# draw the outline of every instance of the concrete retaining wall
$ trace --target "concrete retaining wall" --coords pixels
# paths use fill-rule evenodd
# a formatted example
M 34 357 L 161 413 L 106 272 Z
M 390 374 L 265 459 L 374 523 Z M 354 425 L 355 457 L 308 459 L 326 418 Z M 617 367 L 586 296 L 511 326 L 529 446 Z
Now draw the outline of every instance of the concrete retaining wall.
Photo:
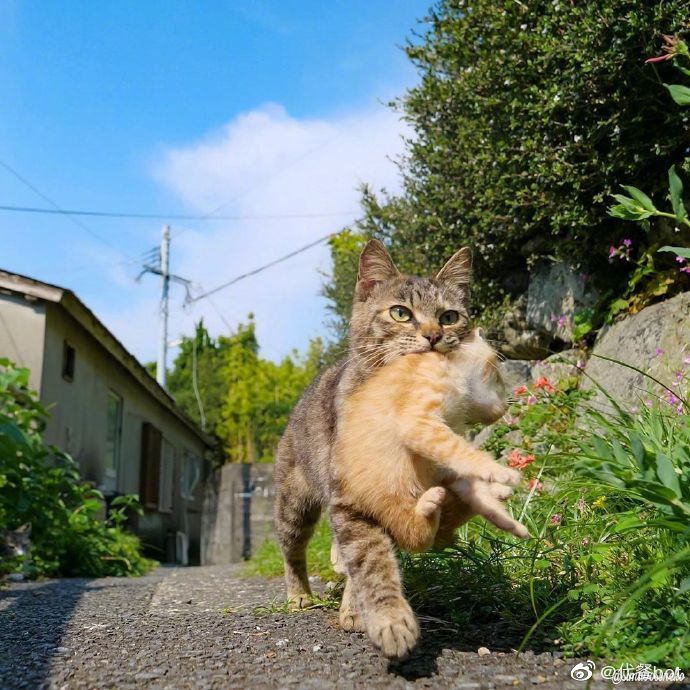
M 226 464 L 215 471 L 214 475 L 206 484 L 203 506 L 201 532 L 201 564 L 206 565 L 221 565 L 248 559 L 266 538 L 273 535 L 273 523 L 272 512 L 275 492 L 273 478 L 274 464 L 242 464 Z

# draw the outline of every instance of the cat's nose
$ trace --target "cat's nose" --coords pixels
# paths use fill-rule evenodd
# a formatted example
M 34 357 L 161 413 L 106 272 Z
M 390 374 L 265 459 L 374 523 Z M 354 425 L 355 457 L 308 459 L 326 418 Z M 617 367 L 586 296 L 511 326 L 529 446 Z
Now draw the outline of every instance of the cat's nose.
M 423 337 L 428 340 L 432 348 L 436 343 L 440 341 L 443 335 L 437 331 L 432 331 L 427 333 L 422 333 Z

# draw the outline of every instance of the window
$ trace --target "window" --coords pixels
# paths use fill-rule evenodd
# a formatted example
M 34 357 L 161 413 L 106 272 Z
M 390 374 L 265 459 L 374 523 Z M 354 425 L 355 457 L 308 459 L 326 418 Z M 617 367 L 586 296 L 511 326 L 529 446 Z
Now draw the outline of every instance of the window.
M 173 496 L 175 456 L 175 449 L 169 442 L 163 439 L 159 483 L 159 511 L 169 513 L 173 512 Z
M 162 440 L 161 432 L 149 422 L 143 422 L 142 427 L 140 466 L 140 500 L 145 507 L 154 510 L 158 509 L 159 504 Z
M 108 391 L 107 408 L 105 464 L 105 472 L 106 484 L 110 490 L 117 490 L 116 484 L 117 474 L 120 462 L 122 431 L 122 398 L 113 391 Z
M 185 452 L 180 482 L 180 494 L 182 498 L 189 501 L 193 501 L 195 497 L 194 493 L 201 476 L 201 460 L 196 456 L 189 452 Z
M 63 379 L 69 382 L 72 382 L 74 378 L 75 366 L 75 349 L 65 341 L 63 343 L 62 366 L 62 375 Z

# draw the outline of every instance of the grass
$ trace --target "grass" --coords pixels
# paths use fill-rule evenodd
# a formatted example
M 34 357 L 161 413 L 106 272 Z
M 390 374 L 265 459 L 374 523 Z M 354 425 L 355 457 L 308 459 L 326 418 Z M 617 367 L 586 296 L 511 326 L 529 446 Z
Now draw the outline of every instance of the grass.
M 317 524 L 312 538 L 308 546 L 307 559 L 311 575 L 317 575 L 325 581 L 331 581 L 339 579 L 331 566 L 330 555 L 331 534 L 327 519 L 322 518 Z M 283 576 L 283 560 L 279 545 L 275 540 L 268 539 L 261 545 L 256 553 L 247 564 L 246 571 L 247 575 L 270 577 Z

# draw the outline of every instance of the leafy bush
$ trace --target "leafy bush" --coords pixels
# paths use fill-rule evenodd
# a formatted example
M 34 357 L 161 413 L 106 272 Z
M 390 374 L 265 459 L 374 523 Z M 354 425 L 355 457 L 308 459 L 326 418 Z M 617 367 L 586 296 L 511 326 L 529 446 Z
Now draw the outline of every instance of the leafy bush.
M 645 65 L 644 58 L 657 53 L 662 31 L 679 32 L 687 29 L 687 1 L 645 2 L 634 0 L 605 0 L 600 2 L 459 0 L 440 0 L 430 11 L 422 30 L 405 49 L 420 76 L 420 82 L 396 103 L 413 131 L 401 169 L 405 186 L 401 195 L 376 197 L 368 190 L 363 191 L 363 219 L 352 229 L 356 234 L 379 237 L 389 244 L 402 269 L 420 273 L 436 271 L 459 246 L 470 245 L 475 253 L 476 282 L 473 295 L 478 312 L 497 308 L 507 296 L 516 296 L 526 290 L 530 263 L 540 257 L 579 264 L 615 300 L 636 267 L 628 262 L 607 263 L 607 247 L 618 244 L 620 225 L 607 215 L 607 196 L 630 182 L 660 199 L 666 191 L 666 171 L 672 164 L 682 164 L 690 139 L 690 114 L 674 105 L 673 92 L 664 86 L 674 71 L 667 61 Z M 348 317 L 347 300 L 352 288 L 352 269 L 339 261 L 341 244 L 333 244 L 334 272 L 329 293 L 342 324 Z M 644 249 L 651 240 L 646 232 L 631 224 L 625 232 Z
M 138 509 L 136 497 L 122 496 L 114 500 L 109 520 L 103 520 L 104 502 L 102 493 L 80 480 L 77 466 L 70 457 L 56 448 L 45 445 L 41 436 L 48 415 L 28 386 L 29 370 L 15 367 L 7 359 L 0 359 L 0 525 L 13 530 L 26 523 L 31 523 L 32 545 L 29 562 L 24 569 L 33 576 L 79 576 L 138 575 L 147 572 L 156 563 L 141 556 L 141 545 L 138 538 L 123 528 L 127 510 Z M 8 570 L 22 568 L 24 564 L 9 561 L 0 564 L 0 569 Z

